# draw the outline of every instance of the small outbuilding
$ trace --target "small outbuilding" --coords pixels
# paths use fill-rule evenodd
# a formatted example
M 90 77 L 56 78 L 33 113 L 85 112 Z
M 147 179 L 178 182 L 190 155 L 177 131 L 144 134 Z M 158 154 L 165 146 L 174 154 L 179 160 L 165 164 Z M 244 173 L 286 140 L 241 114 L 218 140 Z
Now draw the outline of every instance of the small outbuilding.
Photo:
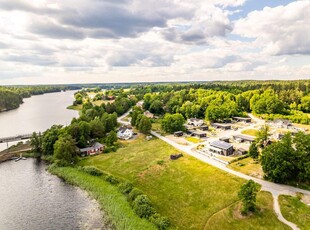
M 224 142 L 229 143 L 230 142 L 230 138 L 226 137 L 223 137 L 219 138 L 219 140 Z
M 176 131 L 178 132 L 174 132 L 174 136 L 179 137 L 183 136 L 183 131 Z
M 246 135 L 233 135 L 233 139 L 238 142 L 240 143 L 244 142 L 253 143 L 255 141 L 255 137 L 250 136 Z
M 249 117 L 233 117 L 233 121 L 234 120 L 238 122 L 251 123 L 252 119 Z
M 206 125 L 202 125 L 202 127 L 201 125 L 199 129 L 203 131 L 208 131 L 209 129 L 210 128 Z
M 228 130 L 232 128 L 233 127 L 229 124 L 217 123 L 213 123 L 212 126 L 217 129 L 219 129 Z

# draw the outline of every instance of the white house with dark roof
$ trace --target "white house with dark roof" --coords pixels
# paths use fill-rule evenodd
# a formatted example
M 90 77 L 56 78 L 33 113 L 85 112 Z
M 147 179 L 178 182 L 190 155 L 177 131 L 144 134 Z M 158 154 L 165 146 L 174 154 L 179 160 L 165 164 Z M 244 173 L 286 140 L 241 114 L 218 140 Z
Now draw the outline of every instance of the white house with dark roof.
M 123 126 L 119 128 L 117 133 L 117 137 L 120 139 L 124 140 L 128 140 L 132 138 L 133 136 L 133 131 L 132 127 L 124 126 Z
M 203 125 L 204 123 L 205 122 L 201 119 L 193 118 L 191 118 L 187 120 L 187 124 L 190 125 L 197 127 L 199 127 Z

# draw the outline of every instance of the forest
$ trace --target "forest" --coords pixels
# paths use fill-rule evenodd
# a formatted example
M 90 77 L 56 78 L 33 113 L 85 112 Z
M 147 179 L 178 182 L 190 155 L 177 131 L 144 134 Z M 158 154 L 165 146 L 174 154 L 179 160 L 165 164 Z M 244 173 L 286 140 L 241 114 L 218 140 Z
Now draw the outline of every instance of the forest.
M 295 123 L 310 124 L 310 107 L 309 80 L 300 80 L 298 81 L 251 81 L 229 82 L 215 82 L 196 84 L 173 84 L 153 85 L 133 87 L 130 92 L 139 99 L 144 99 L 144 109 L 158 115 L 163 115 L 166 113 L 180 113 L 186 118 L 196 117 L 205 119 L 212 122 L 217 121 L 223 121 L 234 116 L 245 116 L 250 112 L 263 118 L 269 120 L 280 118 L 287 119 Z

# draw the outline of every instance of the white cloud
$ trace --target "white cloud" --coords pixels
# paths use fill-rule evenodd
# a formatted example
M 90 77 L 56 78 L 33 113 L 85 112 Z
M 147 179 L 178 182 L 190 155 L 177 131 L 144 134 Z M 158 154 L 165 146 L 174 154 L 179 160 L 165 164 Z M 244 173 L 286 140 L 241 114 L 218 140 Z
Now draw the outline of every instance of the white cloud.
M 265 52 L 272 55 L 301 54 L 306 55 L 310 54 L 310 10 L 310 1 L 297 1 L 284 6 L 279 6 L 274 8 L 266 7 L 261 11 L 257 11 L 251 12 L 248 16 L 237 21 L 234 27 L 233 33 L 243 36 L 252 38 L 256 38 L 256 44 L 264 49 Z

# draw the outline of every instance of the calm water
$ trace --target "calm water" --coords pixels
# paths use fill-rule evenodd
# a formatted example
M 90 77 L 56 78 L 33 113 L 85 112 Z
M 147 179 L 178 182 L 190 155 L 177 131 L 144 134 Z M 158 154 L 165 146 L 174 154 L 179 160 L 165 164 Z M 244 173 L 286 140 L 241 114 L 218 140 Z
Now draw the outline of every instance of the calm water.
M 50 174 L 46 171 L 46 165 L 43 163 L 39 163 L 34 159 L 28 159 L 20 162 L 11 161 L 0 164 L 0 230 L 17 230 L 66 229 L 108 229 L 102 226 L 102 214 L 99 210 L 97 203 L 89 198 L 82 190 L 66 184 L 57 177 Z
M 26 134 L 34 132 L 44 131 L 53 125 L 56 124 L 66 125 L 70 123 L 73 117 L 77 117 L 79 112 L 72 110 L 65 109 L 67 106 L 71 105 L 74 99 L 74 91 L 66 91 L 66 92 L 43 94 L 45 95 L 34 96 L 24 99 L 24 103 L 17 109 L 6 112 L 0 113 L 0 137 L 13 136 L 21 134 Z M 0 151 L 6 148 L 6 144 L 0 144 Z M 17 143 L 9 143 L 11 145 Z

